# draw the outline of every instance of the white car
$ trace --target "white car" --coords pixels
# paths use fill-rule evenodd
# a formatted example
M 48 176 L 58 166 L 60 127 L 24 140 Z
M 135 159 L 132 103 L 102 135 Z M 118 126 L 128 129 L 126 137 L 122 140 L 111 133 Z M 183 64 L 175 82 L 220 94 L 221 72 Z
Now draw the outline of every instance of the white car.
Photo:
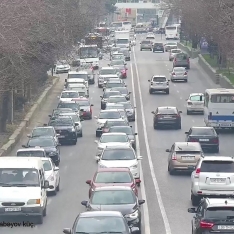
M 75 112 L 69 113 L 62 112 L 64 113 L 60 113 L 59 116 L 70 116 L 73 120 L 76 125 L 75 128 L 76 128 L 77 136 L 79 137 L 83 137 L 82 124 L 81 122 L 84 120 L 80 118 L 78 113 Z
M 167 79 L 166 76 L 160 75 L 155 75 L 149 80 L 147 81 L 150 82 L 149 87 L 149 93 L 152 94 L 155 92 L 166 92 L 164 93 L 169 94 L 169 81 L 171 81 Z
M 40 160 L 42 160 L 45 173 L 45 178 L 49 183 L 49 189 L 48 187 L 47 192 L 50 192 L 55 194 L 55 196 L 60 189 L 60 180 L 59 167 L 56 167 L 50 158 L 43 158 Z
M 61 103 L 62 102 L 71 101 L 75 98 L 78 98 L 79 96 L 79 92 L 74 90 L 65 90 L 67 91 L 63 91 L 59 97 L 58 95 L 58 97 Z
M 121 146 L 119 145 L 115 146 L 109 146 L 105 148 L 102 152 L 100 156 L 96 156 L 95 158 L 98 162 L 98 166 L 102 168 L 108 168 L 117 167 L 119 168 L 128 167 L 132 173 L 133 177 L 136 179 L 140 179 L 140 167 L 139 162 L 142 158 L 142 156 L 137 156 L 134 149 L 130 146 L 124 145 Z
M 188 96 L 190 97 L 186 100 L 187 102 L 187 115 L 191 114 L 192 113 L 204 113 L 204 94 L 202 93 L 192 93 Z
M 151 33 L 149 33 L 148 35 L 147 33 L 146 39 L 153 40 L 155 39 L 155 35 Z
M 127 134 L 126 133 L 122 133 L 118 132 L 119 133 L 103 133 L 99 141 L 97 140 L 95 140 L 95 143 L 97 143 L 97 150 L 96 155 L 99 156 L 100 156 L 102 152 L 105 148 L 109 146 L 113 146 L 120 145 L 120 146 L 124 145 L 131 146 L 131 142 Z
M 68 73 L 71 69 L 70 65 L 65 62 L 67 61 L 62 61 L 56 65 L 55 69 L 55 73 L 57 74 L 64 73 Z
M 169 55 L 169 61 L 173 61 L 176 54 L 182 53 L 183 52 L 179 49 L 171 49 Z
M 107 120 L 122 120 L 122 117 L 118 110 L 101 110 L 98 117 L 96 116 L 93 117 L 96 119 L 97 119 L 97 124 L 96 135 L 97 137 L 101 136 L 102 132 L 102 129 Z

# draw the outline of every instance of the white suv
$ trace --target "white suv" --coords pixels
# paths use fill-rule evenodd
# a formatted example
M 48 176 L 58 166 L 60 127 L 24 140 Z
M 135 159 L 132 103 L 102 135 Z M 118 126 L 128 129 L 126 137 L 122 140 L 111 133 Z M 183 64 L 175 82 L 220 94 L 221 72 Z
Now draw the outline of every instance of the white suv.
M 192 205 L 198 205 L 202 197 L 207 197 L 211 196 L 224 197 L 232 196 L 234 193 L 234 160 L 232 157 L 224 156 L 207 156 L 200 159 L 197 164 L 195 171 L 192 172 L 191 179 L 191 197 Z
M 167 94 L 169 94 L 169 83 L 170 79 L 169 81 L 165 76 L 158 75 L 154 75 L 150 80 L 147 81 L 150 82 L 149 89 L 149 93 L 152 94 L 155 92 L 162 91 L 166 93 Z

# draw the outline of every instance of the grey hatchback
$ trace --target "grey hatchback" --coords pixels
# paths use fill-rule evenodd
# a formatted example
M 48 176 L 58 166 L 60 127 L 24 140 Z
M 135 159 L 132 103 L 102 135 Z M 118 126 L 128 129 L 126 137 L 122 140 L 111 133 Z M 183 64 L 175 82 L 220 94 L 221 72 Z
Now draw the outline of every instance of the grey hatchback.
M 176 67 L 187 67 L 185 68 L 190 69 L 190 58 L 187 54 L 183 53 L 177 53 L 179 54 L 175 54 L 173 62 L 173 68 Z

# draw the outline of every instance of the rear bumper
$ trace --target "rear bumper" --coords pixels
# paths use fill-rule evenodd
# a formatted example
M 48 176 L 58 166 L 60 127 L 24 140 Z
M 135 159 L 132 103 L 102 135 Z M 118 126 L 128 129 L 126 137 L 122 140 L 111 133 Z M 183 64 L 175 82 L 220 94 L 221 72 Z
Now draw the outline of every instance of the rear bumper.
M 173 76 L 172 75 L 171 80 L 188 80 L 188 76 Z
M 150 90 L 153 91 L 165 91 L 169 90 L 169 86 L 150 86 Z

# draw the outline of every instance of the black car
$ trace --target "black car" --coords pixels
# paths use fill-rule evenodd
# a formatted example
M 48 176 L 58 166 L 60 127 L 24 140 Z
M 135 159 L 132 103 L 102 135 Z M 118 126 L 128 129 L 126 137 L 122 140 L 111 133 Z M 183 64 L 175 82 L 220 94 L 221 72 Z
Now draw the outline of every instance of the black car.
M 55 165 L 58 166 L 60 162 L 60 155 L 59 144 L 55 141 L 53 137 L 45 136 L 40 136 L 42 137 L 37 137 L 29 139 L 26 145 L 22 145 L 23 148 L 34 148 L 38 146 L 42 148 L 46 151 L 46 156 L 51 158 Z
M 233 233 L 234 227 L 234 223 L 233 221 L 234 217 L 233 213 L 234 209 L 234 204 L 233 199 L 219 198 L 220 199 L 214 198 L 204 198 L 200 203 L 197 209 L 195 208 L 190 208 L 189 207 L 188 212 L 194 214 L 191 224 L 192 224 L 192 233 L 195 234 L 199 234 L 218 233 L 222 234 Z
M 73 113 L 74 111 L 70 108 L 56 108 L 58 109 L 54 109 L 51 115 L 48 115 L 50 118 L 59 116 L 61 113 Z
M 137 227 L 141 232 L 141 213 L 140 206 L 145 203 L 145 200 L 139 200 L 138 198 L 130 187 L 120 186 L 110 186 L 106 187 L 99 187 L 94 190 L 91 196 L 89 201 L 82 201 L 81 204 L 85 206 L 88 212 L 89 211 L 99 211 L 101 206 L 102 211 L 109 211 L 109 210 L 121 212 L 127 221 L 128 225 Z
M 63 229 L 63 233 L 68 234 L 78 234 L 76 233 L 85 234 L 93 234 L 91 233 L 100 234 L 134 234 L 139 233 L 139 229 L 134 227 L 128 227 L 126 220 L 120 212 L 114 211 L 93 211 L 91 212 L 84 212 L 79 214 L 76 218 L 72 228 L 67 228 Z
M 160 127 L 166 127 L 171 126 L 169 127 L 174 127 L 177 129 L 181 129 L 181 118 L 180 113 L 182 113 L 181 111 L 177 111 L 179 110 L 175 107 L 158 107 L 156 110 L 151 112 L 154 116 L 153 119 L 153 123 L 154 129 L 158 129 Z
M 152 48 L 153 52 L 157 52 L 160 51 L 164 53 L 164 44 L 162 43 L 154 43 L 153 46 L 153 50 Z
M 122 94 L 118 91 L 115 90 L 111 91 L 113 90 L 104 92 L 102 96 L 100 96 L 101 98 L 101 108 L 103 111 L 106 107 L 107 99 L 111 96 L 118 96 Z
M 132 144 L 132 146 L 135 150 L 136 148 L 136 137 L 137 133 L 134 133 L 132 127 L 133 126 L 112 126 L 114 127 L 110 127 L 109 132 L 117 132 L 126 133 L 128 136 Z
M 56 131 L 57 134 L 59 134 L 58 137 L 60 143 L 70 143 L 74 145 L 77 143 L 78 134 L 78 130 L 77 129 L 78 123 L 75 123 L 71 117 L 69 116 L 60 116 L 57 118 L 51 118 L 48 124 L 48 126 L 53 126 Z
M 110 90 L 113 91 L 118 91 L 122 94 L 121 95 L 125 96 L 126 100 L 130 100 L 130 96 L 131 92 L 128 91 L 127 87 L 117 87 Z
M 219 152 L 219 138 L 217 133 L 213 127 L 193 127 L 187 132 L 185 132 L 186 136 L 185 142 L 199 142 L 202 148 L 205 149 L 211 150 L 217 153 Z
M 107 120 L 103 126 L 102 131 L 102 133 L 106 133 L 109 132 L 110 127 L 115 126 L 129 126 L 129 123 L 127 122 L 123 119 L 118 119 L 120 120 Z

